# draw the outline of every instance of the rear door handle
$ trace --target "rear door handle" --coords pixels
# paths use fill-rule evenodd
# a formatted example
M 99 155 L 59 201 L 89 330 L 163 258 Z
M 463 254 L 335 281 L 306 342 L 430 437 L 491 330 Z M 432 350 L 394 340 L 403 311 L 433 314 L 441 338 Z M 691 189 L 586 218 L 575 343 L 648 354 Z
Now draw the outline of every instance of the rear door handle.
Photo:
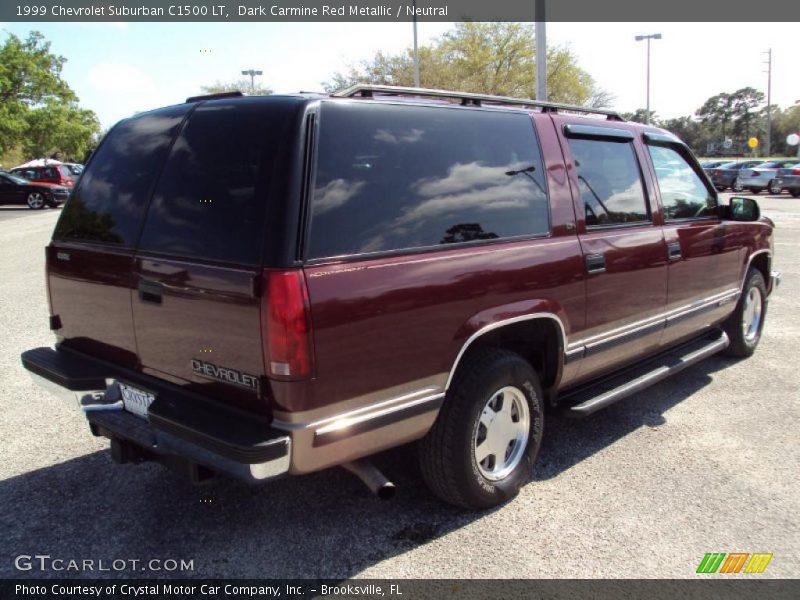
M 680 242 L 672 242 L 674 243 L 669 243 L 667 247 L 668 251 L 668 256 L 670 261 L 676 261 L 682 259 L 682 254 Z
M 603 254 L 589 254 L 585 257 L 587 272 L 591 274 L 606 272 L 606 268 L 605 259 Z
M 157 304 L 162 304 L 162 295 L 163 287 L 160 283 L 144 280 L 140 280 L 138 287 L 140 301 Z

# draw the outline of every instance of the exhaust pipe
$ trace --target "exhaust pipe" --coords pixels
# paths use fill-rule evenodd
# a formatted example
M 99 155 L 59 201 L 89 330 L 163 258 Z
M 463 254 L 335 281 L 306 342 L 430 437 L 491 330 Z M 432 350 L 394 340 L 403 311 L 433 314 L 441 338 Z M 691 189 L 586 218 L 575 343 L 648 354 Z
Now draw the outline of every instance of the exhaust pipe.
M 340 465 L 344 468 L 359 478 L 370 490 L 373 493 L 383 500 L 388 500 L 394 497 L 396 490 L 395 485 L 384 476 L 370 461 L 363 459 L 349 462 Z

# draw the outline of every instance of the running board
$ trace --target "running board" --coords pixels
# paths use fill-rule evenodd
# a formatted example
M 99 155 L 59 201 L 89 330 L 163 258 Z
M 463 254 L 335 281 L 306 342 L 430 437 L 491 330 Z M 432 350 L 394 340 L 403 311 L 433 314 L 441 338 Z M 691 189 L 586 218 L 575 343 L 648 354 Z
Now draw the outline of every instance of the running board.
M 566 416 L 577 418 L 585 417 L 658 382 L 728 347 L 729 339 L 724 331 L 714 332 L 713 339 L 707 335 L 647 361 L 640 366 L 611 377 L 601 382 L 580 388 L 566 395 L 563 400 L 572 404 L 564 409 Z

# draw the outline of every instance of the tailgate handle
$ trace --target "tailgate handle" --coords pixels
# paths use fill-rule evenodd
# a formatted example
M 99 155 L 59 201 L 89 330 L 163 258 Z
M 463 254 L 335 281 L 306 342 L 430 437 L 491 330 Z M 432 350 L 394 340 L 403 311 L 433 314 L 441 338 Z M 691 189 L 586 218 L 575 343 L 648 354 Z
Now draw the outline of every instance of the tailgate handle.
M 157 304 L 162 304 L 162 290 L 163 288 L 161 284 L 157 282 L 142 280 L 141 279 L 138 285 L 139 296 L 141 301 Z

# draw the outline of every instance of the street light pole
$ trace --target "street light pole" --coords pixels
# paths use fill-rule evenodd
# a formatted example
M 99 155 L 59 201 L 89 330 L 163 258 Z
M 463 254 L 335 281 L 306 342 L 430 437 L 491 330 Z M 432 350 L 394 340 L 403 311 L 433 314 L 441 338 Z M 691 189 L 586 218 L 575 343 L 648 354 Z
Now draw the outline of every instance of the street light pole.
M 535 41 L 536 63 L 536 100 L 543 101 L 547 101 L 547 58 L 545 0 L 535 0 L 534 10 L 535 24 Z
M 646 40 L 647 44 L 647 66 L 646 73 L 647 71 L 646 92 L 646 124 L 650 125 L 651 120 L 650 101 L 650 55 L 651 51 L 650 46 L 651 39 L 662 39 L 662 35 L 658 32 L 657 34 L 641 35 L 635 36 L 635 40 L 638 41 Z
M 771 134 L 772 130 L 771 121 L 771 85 L 772 63 L 772 49 L 770 48 L 766 53 L 768 57 L 766 62 L 767 66 L 768 81 L 767 96 L 767 115 L 766 148 L 766 155 L 768 158 L 771 154 Z
M 419 58 L 418 51 L 417 23 L 416 8 L 416 0 L 413 0 L 412 4 L 414 9 L 413 22 L 413 49 L 414 57 L 413 55 L 414 67 L 414 83 L 417 88 L 421 87 L 420 80 Z
M 241 73 L 243 75 L 250 76 L 251 80 L 251 94 L 254 94 L 254 77 L 263 75 L 263 72 L 260 70 L 248 69 L 250 70 L 242 70 Z

